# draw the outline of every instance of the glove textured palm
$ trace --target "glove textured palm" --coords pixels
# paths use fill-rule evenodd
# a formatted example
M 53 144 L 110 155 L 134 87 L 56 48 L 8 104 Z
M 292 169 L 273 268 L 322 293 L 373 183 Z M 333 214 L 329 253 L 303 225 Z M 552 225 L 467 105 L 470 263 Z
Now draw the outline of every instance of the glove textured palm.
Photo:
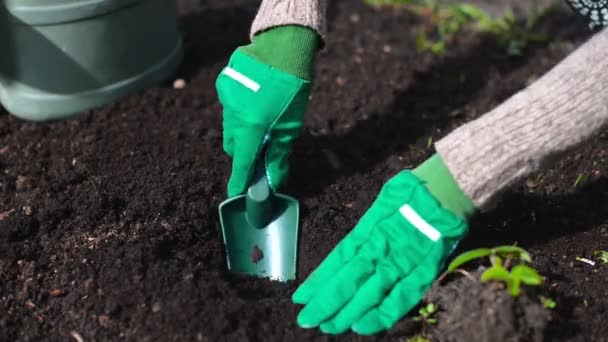
M 385 184 L 373 204 L 356 226 L 334 249 L 320 265 L 294 293 L 292 299 L 296 303 L 305 305 L 298 317 L 298 324 L 304 328 L 319 327 L 324 333 L 339 334 L 351 329 L 361 335 L 370 335 L 389 329 L 412 309 L 423 297 L 442 268 L 447 258 L 469 229 L 465 222 L 441 206 L 417 177 L 405 170 L 395 176 Z
M 261 62 L 237 50 L 232 55 L 228 64 L 222 71 L 215 82 L 219 99 L 223 107 L 223 149 L 233 159 L 232 172 L 228 185 L 228 195 L 231 197 L 244 192 L 253 173 L 256 161 L 263 144 L 267 141 L 268 147 L 265 159 L 268 181 L 274 191 L 283 184 L 289 171 L 288 158 L 290 154 L 293 141 L 299 136 L 311 88 L 310 82 Z

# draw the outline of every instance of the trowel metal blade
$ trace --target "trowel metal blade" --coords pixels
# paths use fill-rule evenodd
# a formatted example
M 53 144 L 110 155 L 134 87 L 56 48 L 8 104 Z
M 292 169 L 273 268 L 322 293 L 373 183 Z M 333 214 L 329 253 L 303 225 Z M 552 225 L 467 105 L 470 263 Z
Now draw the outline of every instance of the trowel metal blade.
M 227 257 L 227 265 L 229 270 L 233 272 L 267 278 L 280 281 L 294 280 L 296 276 L 296 270 L 299 217 L 299 204 L 296 199 L 282 194 L 275 194 L 273 200 L 273 218 L 269 224 L 262 228 L 256 228 L 248 223 L 246 215 L 246 199 L 244 194 L 224 201 L 219 208 L 220 220 Z

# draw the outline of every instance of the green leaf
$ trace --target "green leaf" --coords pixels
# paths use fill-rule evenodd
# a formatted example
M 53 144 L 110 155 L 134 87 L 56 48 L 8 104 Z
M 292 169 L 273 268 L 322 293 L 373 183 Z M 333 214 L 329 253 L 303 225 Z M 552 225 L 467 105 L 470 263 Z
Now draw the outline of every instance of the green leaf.
M 608 264 L 608 251 L 598 250 L 600 251 L 594 251 L 593 254 L 596 258 L 602 262 L 602 264 Z
M 555 301 L 550 298 L 540 296 L 541 301 L 544 307 L 548 309 L 552 309 L 556 308 L 557 304 Z
M 516 278 L 522 281 L 524 284 L 534 286 L 542 284 L 542 278 L 537 271 L 530 267 L 523 265 L 516 265 L 511 272 L 512 277 Z
M 487 282 L 485 281 L 492 280 L 503 281 L 506 283 L 510 283 L 511 281 L 511 277 L 508 271 L 502 267 L 500 266 L 497 266 L 489 268 L 482 273 L 481 278 L 482 282 Z
M 433 325 L 437 323 L 437 319 L 433 318 L 428 318 L 426 322 L 429 324 Z
M 455 270 L 464 264 L 470 261 L 488 256 L 492 253 L 491 249 L 485 248 L 476 249 L 469 251 L 465 252 L 456 257 L 449 265 L 447 271 L 451 272 Z
M 429 51 L 435 54 L 441 54 L 445 47 L 442 42 L 436 42 L 429 40 L 425 32 L 421 30 L 418 34 L 416 38 L 416 45 L 418 51 Z
M 430 47 L 430 51 L 435 54 L 438 55 L 443 55 L 446 51 L 446 47 L 444 42 L 436 42 Z
M 490 18 L 485 11 L 484 11 L 480 8 L 476 6 L 467 4 L 458 4 L 460 5 L 454 7 L 458 10 L 458 11 L 463 13 L 476 20 L 481 21 L 490 21 Z
M 540 183 L 542 181 L 543 175 L 541 172 L 536 178 L 536 183 Z
M 578 186 L 584 178 L 584 174 L 580 173 L 582 174 L 579 174 L 574 184 L 574 187 Z
M 502 246 L 496 247 L 492 249 L 493 254 L 501 255 L 503 256 L 510 255 L 514 255 L 516 256 L 523 261 L 527 262 L 531 262 L 532 261 L 530 255 L 527 251 L 522 248 L 516 246 L 506 245 L 507 246 Z

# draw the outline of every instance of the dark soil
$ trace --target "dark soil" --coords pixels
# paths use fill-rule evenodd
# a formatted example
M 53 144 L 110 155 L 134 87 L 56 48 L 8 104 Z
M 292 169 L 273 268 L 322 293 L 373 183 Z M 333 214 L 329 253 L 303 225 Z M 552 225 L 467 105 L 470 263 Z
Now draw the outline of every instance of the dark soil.
M 213 82 L 234 48 L 247 42 L 249 27 L 260 1 L 230 0 L 181 0 L 180 7 L 186 50 L 185 60 L 175 77 L 187 81 L 184 89 L 173 89 L 171 81 L 67 121 L 43 124 L 25 123 L 5 114 L 0 116 L 0 293 L 0 340 L 70 340 L 79 335 L 86 340 L 193 341 L 250 341 L 330 339 L 316 331 L 299 329 L 295 322 L 299 308 L 289 300 L 299 281 L 312 271 L 369 207 L 383 183 L 401 169 L 415 166 L 433 153 L 428 138 L 436 141 L 456 127 L 483 114 L 555 65 L 590 35 L 583 20 L 565 9 L 542 25 L 553 41 L 531 46 L 521 58 L 507 58 L 492 39 L 472 33 L 461 35 L 447 56 L 439 57 L 415 52 L 415 34 L 425 23 L 403 10 L 376 10 L 356 1 L 331 1 L 328 47 L 320 55 L 306 128 L 293 153 L 290 182 L 282 191 L 301 200 L 301 237 L 298 282 L 284 284 L 235 276 L 227 272 L 216 208 L 225 196 L 231 161 L 222 151 L 221 112 Z M 532 252 L 534 266 L 547 278 L 538 292 L 557 301 L 557 307 L 546 321 L 533 294 L 514 302 L 494 290 L 461 285 L 454 279 L 443 286 L 459 289 L 459 296 L 437 297 L 441 309 L 439 325 L 424 332 L 441 340 L 492 340 L 500 335 L 511 340 L 527 340 L 543 336 L 544 340 L 605 341 L 608 331 L 605 319 L 608 309 L 608 266 L 593 266 L 574 260 L 578 256 L 592 258 L 593 251 L 608 248 L 608 132 L 603 132 L 510 191 L 495 210 L 479 216 L 471 225 L 472 232 L 459 249 L 516 243 Z M 420 326 L 408 318 L 377 339 L 391 339 L 419 334 Z M 475 310 L 482 315 L 466 327 L 457 328 L 456 318 L 471 316 Z M 356 335 L 346 334 L 339 339 L 358 340 Z M 470 334 L 496 329 L 499 334 Z M 573 186 L 580 173 L 584 180 Z

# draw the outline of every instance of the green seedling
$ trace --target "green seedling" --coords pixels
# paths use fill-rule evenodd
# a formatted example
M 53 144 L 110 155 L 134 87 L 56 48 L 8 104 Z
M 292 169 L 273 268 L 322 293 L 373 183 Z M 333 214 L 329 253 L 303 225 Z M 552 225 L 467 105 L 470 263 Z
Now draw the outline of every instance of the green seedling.
M 426 19 L 433 25 L 432 32 L 436 39 L 430 38 L 427 31 L 421 29 L 416 38 L 416 43 L 418 51 L 429 51 L 434 54 L 439 55 L 446 54 L 449 43 L 454 38 L 456 34 L 463 30 L 465 26 L 471 24 L 473 20 L 462 8 L 471 5 L 456 4 L 440 6 L 436 1 L 422 1 L 412 7 L 413 12 Z
M 542 34 L 536 32 L 539 22 L 544 18 L 550 14 L 556 9 L 555 5 L 549 7 L 543 11 L 539 11 L 537 2 L 531 2 L 528 12 L 528 15 L 523 22 L 516 19 L 511 9 L 509 9 L 501 16 L 495 18 L 477 7 L 468 5 L 462 6 L 461 10 L 471 17 L 477 29 L 484 33 L 488 33 L 494 36 L 509 56 L 519 56 L 530 43 L 547 41 L 548 37 Z
M 546 308 L 551 310 L 556 308 L 557 304 L 553 299 L 547 297 L 541 296 L 540 297 L 540 298 L 542 305 Z
M 438 311 L 439 307 L 433 303 L 429 303 L 418 310 L 419 315 L 413 318 L 414 321 L 418 321 L 422 322 L 422 331 L 420 335 L 417 335 L 412 338 L 408 339 L 408 341 L 420 342 L 429 341 L 425 336 L 424 338 L 426 327 L 430 325 L 436 325 L 438 321 L 435 315 Z
M 430 339 L 427 338 L 421 335 L 416 335 L 412 337 L 407 339 L 406 342 L 431 342 Z
M 593 254 L 597 259 L 601 261 L 602 265 L 604 265 L 608 264 L 608 251 L 600 250 L 598 251 L 594 251 Z
M 584 178 L 584 174 L 580 173 L 582 174 L 579 174 L 576 180 L 575 179 L 574 187 L 576 187 L 581 183 Z
M 446 54 L 449 44 L 457 34 L 467 27 L 472 26 L 482 33 L 488 33 L 496 39 L 508 55 L 513 56 L 520 55 L 529 43 L 547 41 L 547 37 L 537 32 L 539 22 L 555 10 L 555 5 L 549 7 L 543 11 L 539 11 L 537 2 L 531 2 L 528 16 L 523 20 L 517 20 L 511 10 L 507 10 L 502 16 L 494 17 L 477 6 L 457 2 L 449 4 L 441 3 L 437 0 L 366 0 L 366 3 L 377 6 L 405 6 L 413 12 L 426 19 L 432 25 L 431 32 L 435 39 L 429 38 L 429 32 L 423 30 L 418 33 L 416 40 L 418 51 L 428 51 L 434 54 L 441 55 Z
M 527 262 L 531 262 L 531 257 L 528 252 L 521 248 L 516 246 L 506 245 L 508 246 L 499 246 L 491 249 L 487 248 L 481 248 L 462 253 L 451 262 L 448 267 L 448 272 L 452 272 L 466 263 L 470 262 L 470 261 L 486 257 L 496 256 L 508 258 L 515 258 Z
M 427 148 L 431 148 L 433 144 L 433 137 L 431 136 L 430 135 L 427 141 Z
M 496 256 L 491 257 L 492 263 L 492 267 L 486 270 L 481 276 L 482 283 L 490 280 L 501 281 L 505 283 L 509 292 L 513 297 L 517 297 L 520 292 L 520 287 L 522 283 L 532 286 L 541 285 L 542 279 L 538 273 L 532 268 L 522 264 L 514 266 L 510 272 L 509 272 L 507 268 L 503 267 L 501 258 Z
M 430 303 L 423 307 L 419 310 L 419 316 L 414 317 L 413 320 L 416 321 L 420 321 L 426 324 L 433 325 L 437 324 L 437 319 L 435 318 L 435 314 L 436 314 L 438 310 L 438 306 L 434 304 Z
M 492 266 L 482 273 L 481 278 L 481 282 L 496 281 L 504 283 L 510 294 L 514 297 L 519 296 L 520 292 L 521 284 L 532 286 L 539 286 L 542 282 L 542 278 L 536 270 L 525 264 L 531 262 L 531 258 L 528 252 L 519 247 L 513 246 L 501 246 L 490 249 L 482 248 L 473 250 L 463 253 L 455 258 L 449 265 L 447 270 L 441 278 L 450 273 L 458 271 L 461 266 L 471 261 L 488 257 Z M 518 262 L 511 268 L 510 266 L 513 261 Z

